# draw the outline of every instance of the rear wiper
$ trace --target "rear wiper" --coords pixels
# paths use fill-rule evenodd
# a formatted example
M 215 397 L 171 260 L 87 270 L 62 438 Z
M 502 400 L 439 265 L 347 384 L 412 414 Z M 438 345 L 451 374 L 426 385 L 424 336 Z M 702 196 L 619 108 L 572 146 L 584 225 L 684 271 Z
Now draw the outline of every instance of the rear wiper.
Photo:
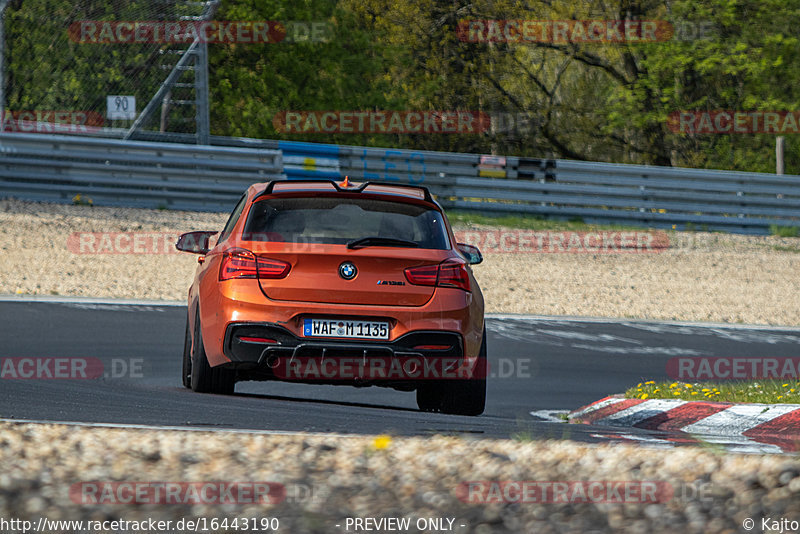
M 419 244 L 415 242 L 399 239 L 375 236 L 371 236 L 354 240 L 347 243 L 347 249 L 355 249 L 370 246 L 383 246 L 406 247 L 419 247 Z

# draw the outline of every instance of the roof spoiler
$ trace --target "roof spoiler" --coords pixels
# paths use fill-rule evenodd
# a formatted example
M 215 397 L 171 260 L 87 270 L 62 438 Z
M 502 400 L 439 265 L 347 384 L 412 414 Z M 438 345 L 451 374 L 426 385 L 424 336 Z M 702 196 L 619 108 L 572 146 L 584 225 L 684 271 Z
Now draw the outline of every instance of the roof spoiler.
M 275 184 L 292 183 L 300 184 L 311 183 L 315 184 L 320 183 L 331 183 L 338 192 L 362 192 L 366 188 L 373 185 L 395 187 L 399 187 L 411 189 L 420 190 L 424 193 L 424 200 L 431 203 L 435 203 L 427 187 L 403 184 L 399 184 L 387 182 L 377 182 L 371 181 L 362 183 L 359 187 L 342 187 L 339 182 L 334 180 L 314 179 L 308 179 L 304 180 L 278 180 L 270 181 L 264 191 L 255 198 L 272 194 Z

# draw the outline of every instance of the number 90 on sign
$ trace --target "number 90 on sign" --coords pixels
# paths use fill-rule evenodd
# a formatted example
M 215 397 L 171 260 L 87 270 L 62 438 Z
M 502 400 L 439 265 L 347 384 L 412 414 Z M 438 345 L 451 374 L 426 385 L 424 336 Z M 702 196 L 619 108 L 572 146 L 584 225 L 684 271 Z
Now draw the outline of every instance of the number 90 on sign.
M 136 101 L 135 96 L 129 95 L 107 95 L 107 113 L 106 117 L 111 120 L 132 120 L 136 118 Z

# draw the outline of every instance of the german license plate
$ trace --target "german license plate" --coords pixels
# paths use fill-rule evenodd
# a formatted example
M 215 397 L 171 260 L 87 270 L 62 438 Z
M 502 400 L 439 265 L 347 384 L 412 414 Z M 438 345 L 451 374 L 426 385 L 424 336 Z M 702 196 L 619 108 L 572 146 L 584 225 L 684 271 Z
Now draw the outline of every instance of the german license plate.
M 305 318 L 303 332 L 304 337 L 330 337 L 360 339 L 389 339 L 389 326 L 388 322 L 382 321 L 368 321 L 352 320 Z

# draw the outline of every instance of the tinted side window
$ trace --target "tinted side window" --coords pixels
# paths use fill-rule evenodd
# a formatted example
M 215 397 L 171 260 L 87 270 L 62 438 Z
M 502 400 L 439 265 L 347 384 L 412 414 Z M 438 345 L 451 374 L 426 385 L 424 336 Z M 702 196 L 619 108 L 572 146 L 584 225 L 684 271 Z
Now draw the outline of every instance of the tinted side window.
M 232 212 L 218 240 L 220 242 L 227 238 L 230 234 L 233 228 L 236 224 L 242 213 L 247 200 L 247 196 L 245 193 L 241 198 Z

